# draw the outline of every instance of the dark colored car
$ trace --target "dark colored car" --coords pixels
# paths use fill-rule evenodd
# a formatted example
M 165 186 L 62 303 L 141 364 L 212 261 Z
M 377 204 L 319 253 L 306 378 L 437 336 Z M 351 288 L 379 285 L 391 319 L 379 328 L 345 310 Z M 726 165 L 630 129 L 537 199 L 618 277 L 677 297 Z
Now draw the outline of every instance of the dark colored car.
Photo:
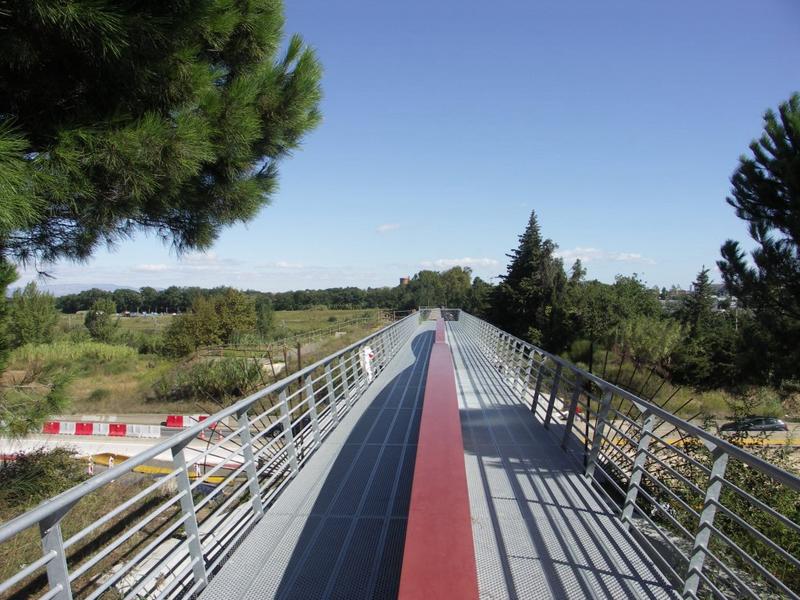
M 732 422 L 723 424 L 720 428 L 720 432 L 753 431 L 788 431 L 788 427 L 782 420 L 772 417 L 748 417 Z
M 307 426 L 312 422 L 310 416 L 306 415 L 297 422 L 293 423 L 292 430 L 293 435 L 298 435 Z M 283 422 L 275 422 L 269 429 L 266 434 L 268 436 L 272 438 L 277 438 L 284 430 Z

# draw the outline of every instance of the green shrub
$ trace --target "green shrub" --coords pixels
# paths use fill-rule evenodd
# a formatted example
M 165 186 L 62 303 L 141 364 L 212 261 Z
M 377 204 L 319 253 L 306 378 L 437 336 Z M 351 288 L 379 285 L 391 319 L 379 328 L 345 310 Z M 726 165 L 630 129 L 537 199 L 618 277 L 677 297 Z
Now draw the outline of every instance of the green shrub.
M 88 397 L 88 401 L 93 402 L 99 402 L 108 399 L 112 393 L 110 389 L 104 388 L 97 388 L 90 393 Z
M 220 405 L 225 405 L 260 388 L 266 383 L 260 362 L 251 359 L 231 358 L 222 359 L 194 364 L 188 369 L 180 368 L 156 383 L 153 389 L 154 397 L 160 401 L 210 401 Z
M 573 342 L 570 347 L 568 352 L 568 356 L 571 361 L 575 363 L 582 362 L 588 362 L 591 349 L 591 344 L 590 340 L 580 339 Z
M 88 341 L 80 343 L 72 343 L 64 341 L 49 344 L 27 345 L 13 351 L 12 356 L 13 363 L 22 364 L 33 361 L 40 361 L 47 364 L 69 364 L 86 360 L 103 363 L 118 360 L 130 360 L 136 357 L 136 351 L 128 346 L 116 345 L 93 341 Z
M 87 478 L 86 463 L 75 456 L 74 451 L 62 448 L 57 448 L 49 450 L 39 449 L 17 457 L 16 461 L 11 461 L 0 466 L 0 480 L 3 484 L 0 488 L 0 514 L 18 514 L 23 510 L 34 507 L 42 501 L 69 489 Z
M 256 326 L 256 311 L 254 299 L 234 289 L 228 289 L 225 293 L 208 298 L 200 297 L 196 299 L 190 312 L 175 318 L 165 332 L 164 339 L 164 353 L 173 356 L 186 356 L 199 347 L 231 342 L 240 334 L 254 331 Z
M 15 290 L 10 300 L 8 330 L 12 345 L 16 347 L 31 343 L 47 343 L 52 341 L 54 328 L 58 319 L 58 313 L 55 306 L 55 299 L 53 295 L 39 291 L 35 283 L 31 281 L 21 290 Z
M 116 311 L 116 306 L 112 300 L 106 299 L 100 299 L 95 301 L 91 308 L 86 314 L 84 323 L 92 338 L 99 341 L 106 342 L 110 342 L 113 338 L 118 326 L 118 322 L 115 315 Z

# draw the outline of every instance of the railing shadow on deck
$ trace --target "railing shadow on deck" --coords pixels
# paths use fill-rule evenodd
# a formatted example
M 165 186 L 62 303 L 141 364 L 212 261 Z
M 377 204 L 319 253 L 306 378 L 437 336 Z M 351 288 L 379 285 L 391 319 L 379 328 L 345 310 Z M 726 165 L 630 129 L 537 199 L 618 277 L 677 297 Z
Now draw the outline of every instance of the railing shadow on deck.
M 686 597 L 740 598 L 785 597 L 800 599 L 798 583 L 800 525 L 792 511 L 774 502 L 773 496 L 797 498 L 800 493 L 799 477 L 638 396 L 466 313 L 460 311 L 455 331 L 467 338 L 466 345 L 482 357 L 491 376 L 517 404 L 528 410 L 539 429 L 548 430 L 554 451 L 570 458 L 574 470 L 584 477 L 573 480 L 588 484 L 621 521 L 624 528 Z
M 574 597 L 575 592 L 589 598 L 599 593 L 607 597 L 660 598 L 670 593 L 669 587 L 643 550 L 629 540 L 615 514 L 597 498 L 558 445 L 555 435 L 563 426 L 554 422 L 549 432 L 533 417 L 529 408 L 509 397 L 501 375 L 473 350 L 461 348 L 472 362 L 472 366 L 484 364 L 484 368 L 472 369 L 467 375 L 481 408 L 461 409 L 465 452 L 475 457 L 506 585 L 510 591 L 515 589 L 515 581 L 500 524 L 510 505 L 517 508 L 519 521 L 526 528 L 534 553 L 528 559 L 539 563 L 554 597 Z M 497 476 L 494 470 L 501 471 L 512 491 L 512 497 L 497 497 L 491 490 L 490 479 Z M 565 566 L 576 575 L 566 582 L 559 572 Z M 555 541 L 557 545 L 547 544 L 546 539 Z M 508 403 L 497 404 L 498 397 Z M 492 400 L 486 393 L 491 388 Z
M 341 450 L 327 474 L 297 541 L 276 593 L 275 598 L 319 598 L 336 596 L 355 600 L 359 598 L 391 598 L 397 595 L 419 427 L 420 413 L 428 360 L 433 340 L 433 331 L 426 331 L 416 335 L 411 344 L 414 362 L 385 384 L 344 441 Z

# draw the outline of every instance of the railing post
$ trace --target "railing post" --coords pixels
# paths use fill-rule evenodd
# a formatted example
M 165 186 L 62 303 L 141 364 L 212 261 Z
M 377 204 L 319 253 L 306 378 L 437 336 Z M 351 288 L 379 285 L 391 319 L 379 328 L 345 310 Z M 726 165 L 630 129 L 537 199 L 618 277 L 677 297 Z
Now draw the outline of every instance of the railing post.
M 621 513 L 621 518 L 623 526 L 627 531 L 632 523 L 632 519 L 636 503 L 638 492 L 647 461 L 647 453 L 649 446 L 651 440 L 655 422 L 655 416 L 647 410 L 642 414 L 643 422 L 640 438 L 637 446 L 637 450 L 632 468 L 625 500 Z
M 532 347 L 528 353 L 527 364 L 525 371 L 524 379 L 522 382 L 522 387 L 521 391 L 523 402 L 525 401 L 528 389 L 530 385 L 530 381 L 533 363 L 533 358 L 534 352 Z M 524 347 L 522 356 L 524 360 Z
M 352 407 L 353 402 L 351 396 L 350 384 L 347 370 L 345 358 L 343 354 L 339 359 L 339 366 L 340 376 L 342 379 L 342 384 L 346 402 L 348 407 Z
M 304 378 L 304 383 L 305 399 L 309 407 L 310 416 L 314 441 L 313 440 L 314 449 L 318 448 L 321 442 L 321 434 L 316 406 L 316 402 L 311 373 Z
M 245 470 L 247 475 L 249 491 L 251 496 L 253 511 L 257 517 L 261 517 L 264 513 L 264 509 L 260 493 L 256 463 L 253 451 L 250 430 L 250 423 L 246 408 L 237 413 L 238 421 L 238 425 L 240 429 L 240 439 L 242 446 L 243 458 L 246 465 Z
M 339 414 L 337 401 L 335 395 L 335 390 L 331 370 L 330 363 L 325 365 L 325 377 L 330 407 L 332 412 L 332 417 L 335 425 L 339 425 Z
M 502 349 L 504 344 L 504 335 L 505 335 L 502 331 L 498 331 L 495 341 L 494 355 L 493 359 L 498 363 L 502 363 L 503 357 L 502 353 Z
M 605 426 L 613 399 L 613 392 L 609 389 L 605 389 L 601 398 L 600 404 L 596 421 L 591 450 L 589 454 L 585 470 L 585 475 L 589 478 L 593 477 L 603 438 Z M 587 413 L 587 420 L 589 416 Z
M 698 524 L 698 528 L 694 540 L 692 553 L 688 567 L 683 593 L 683 597 L 696 597 L 707 552 L 712 532 L 711 527 L 714 521 L 719 499 L 721 493 L 728 461 L 728 454 L 715 446 L 712 452 L 713 461 L 702 512 Z
M 182 512 L 186 517 L 183 526 L 186 533 L 190 555 L 194 562 L 192 569 L 195 581 L 201 583 L 201 588 L 207 584 L 207 577 L 204 558 L 193 498 L 184 451 L 188 441 L 172 448 L 173 462 L 174 467 L 179 470 L 176 480 L 178 489 L 182 494 L 180 502 Z
M 72 592 L 69 577 L 69 573 L 60 525 L 60 520 L 67 511 L 65 510 L 52 515 L 39 523 L 40 533 L 44 554 L 55 552 L 55 557 L 47 564 L 46 571 L 50 591 L 55 594 L 51 597 L 57 600 L 72 600 Z
M 515 340 L 509 335 L 506 336 L 505 353 L 505 362 L 509 371 L 513 370 L 514 356 L 514 350 Z M 512 385 L 515 378 L 512 374 Z
M 520 364 L 522 360 L 521 356 L 524 355 L 524 346 L 520 347 L 520 342 L 512 339 L 512 343 L 510 347 L 511 352 L 510 357 L 510 361 L 513 370 L 512 389 L 516 390 L 517 386 L 523 382 L 520 374 Z
M 552 414 L 555 400 L 556 400 L 563 367 L 560 362 L 557 364 L 551 388 L 551 392 L 547 408 L 545 420 L 543 425 L 547 429 L 552 418 Z
M 575 417 L 576 414 L 584 380 L 582 376 L 576 375 L 573 392 L 571 398 L 566 422 L 561 444 L 562 449 L 566 449 L 567 442 L 573 426 Z
M 297 473 L 299 469 L 299 465 L 297 455 L 297 450 L 288 407 L 288 402 L 286 394 L 286 388 L 283 388 L 279 394 L 279 403 L 281 415 L 281 419 L 284 424 L 283 429 L 284 441 L 290 465 L 290 476 L 294 477 Z
M 544 368 L 544 362 L 545 358 L 542 355 L 542 361 L 539 365 L 537 371 L 537 375 L 533 398 L 531 405 L 531 411 L 535 416 L 536 410 L 538 407 L 538 398 L 540 394 L 542 382 L 543 382 Z

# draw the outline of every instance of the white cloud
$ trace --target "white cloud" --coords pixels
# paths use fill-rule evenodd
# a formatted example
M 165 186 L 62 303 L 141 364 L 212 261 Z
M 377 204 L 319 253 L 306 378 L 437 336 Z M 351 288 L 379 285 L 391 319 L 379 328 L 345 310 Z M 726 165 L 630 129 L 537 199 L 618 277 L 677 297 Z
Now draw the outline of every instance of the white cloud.
M 496 267 L 500 265 L 499 261 L 489 258 L 479 258 L 466 257 L 453 259 L 444 258 L 433 260 L 422 261 L 419 265 L 425 268 L 441 268 L 445 269 L 457 266 L 476 268 L 489 268 Z
M 197 252 L 195 253 L 188 253 L 180 257 L 178 261 L 178 269 L 183 268 L 195 270 L 208 270 L 217 271 L 230 268 L 230 267 L 241 264 L 240 260 L 219 257 L 215 252 Z
M 132 270 L 138 272 L 161 272 L 169 270 L 173 268 L 165 264 L 141 264 L 133 267 L 132 266 Z
M 654 260 L 643 256 L 639 253 L 625 252 L 615 252 L 589 247 L 576 247 L 576 248 L 564 250 L 557 250 L 555 254 L 561 258 L 568 264 L 579 258 L 584 263 L 607 263 L 616 262 L 623 263 L 646 264 L 651 265 L 656 264 Z
M 303 269 L 305 266 L 301 263 L 295 263 L 281 260 L 277 261 L 270 266 L 273 266 L 282 269 Z
M 397 230 L 400 228 L 400 224 L 396 223 L 388 223 L 386 224 L 381 224 L 376 228 L 376 232 L 380 234 L 384 234 L 391 231 Z

